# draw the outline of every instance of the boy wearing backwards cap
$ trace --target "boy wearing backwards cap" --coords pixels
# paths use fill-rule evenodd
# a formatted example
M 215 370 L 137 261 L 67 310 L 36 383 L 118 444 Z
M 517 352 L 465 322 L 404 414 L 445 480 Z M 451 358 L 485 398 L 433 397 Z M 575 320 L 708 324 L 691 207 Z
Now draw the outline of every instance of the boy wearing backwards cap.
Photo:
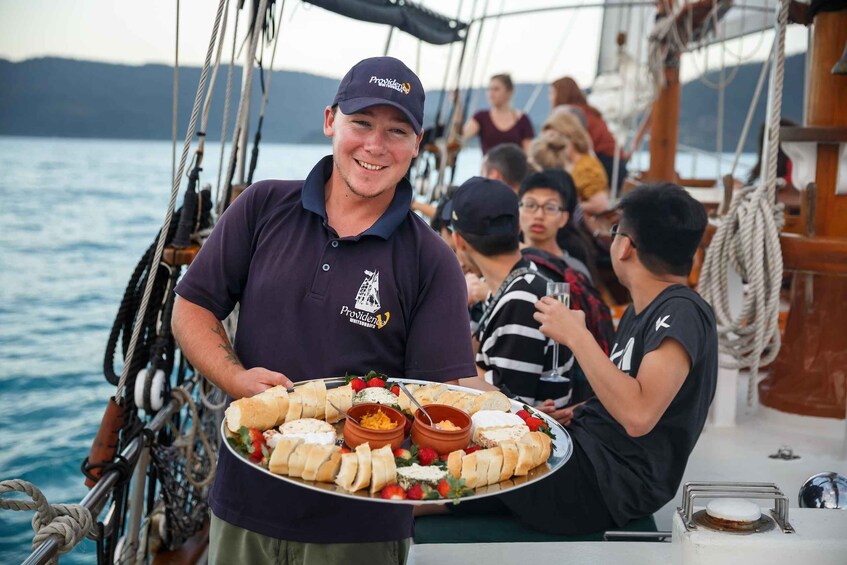
M 552 398 L 556 407 L 564 407 L 571 398 L 571 383 L 567 378 L 557 382 L 541 381 L 540 375 L 552 367 L 552 342 L 539 331 L 540 324 L 533 318 L 536 301 L 545 296 L 547 280 L 541 276 L 534 264 L 522 258 L 519 248 L 519 214 L 518 197 L 508 186 L 497 180 L 473 177 L 461 185 L 447 205 L 457 254 L 461 262 L 480 272 L 491 294 L 476 333 L 480 343 L 476 361 L 479 375 L 489 383 L 531 405 Z M 558 372 L 566 377 L 573 364 L 573 355 L 563 346 L 560 350 Z
M 234 399 L 249 396 L 276 385 L 290 387 L 296 381 L 376 370 L 389 376 L 452 382 L 475 374 L 468 325 L 464 279 L 450 248 L 422 221 L 409 211 L 413 190 L 404 176 L 419 147 L 425 95 L 418 77 L 396 58 L 380 57 L 360 61 L 343 78 L 334 101 L 324 112 L 324 134 L 333 139 L 333 154 L 321 160 L 304 181 L 263 181 L 250 186 L 227 210 L 179 285 L 173 317 L 174 334 L 194 367 Z M 412 531 L 412 507 L 351 500 L 310 490 L 264 475 L 222 449 L 209 499 L 212 512 L 209 563 L 405 563 Z M 220 322 L 240 303 L 239 328 L 232 348 Z M 361 288 L 371 289 L 363 299 Z

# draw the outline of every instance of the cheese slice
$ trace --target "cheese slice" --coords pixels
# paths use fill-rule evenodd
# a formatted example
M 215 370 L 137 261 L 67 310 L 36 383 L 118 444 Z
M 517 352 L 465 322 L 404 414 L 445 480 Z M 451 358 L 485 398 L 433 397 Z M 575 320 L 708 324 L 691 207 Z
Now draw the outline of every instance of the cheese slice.
M 278 441 L 272 453 L 269 462 L 269 469 L 271 473 L 282 475 L 288 475 L 289 467 L 289 459 L 296 447 L 303 443 L 302 438 L 291 438 L 282 436 Z

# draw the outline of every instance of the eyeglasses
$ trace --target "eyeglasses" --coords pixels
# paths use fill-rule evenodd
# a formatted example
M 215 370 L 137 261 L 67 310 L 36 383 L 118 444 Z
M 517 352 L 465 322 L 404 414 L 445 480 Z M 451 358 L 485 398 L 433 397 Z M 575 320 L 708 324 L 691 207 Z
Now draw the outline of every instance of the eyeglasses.
M 637 248 L 635 240 L 628 234 L 619 231 L 619 224 L 613 224 L 610 229 L 610 235 L 613 241 L 616 236 L 620 235 L 620 236 L 628 238 L 631 242 L 632 248 Z
M 523 202 L 518 203 L 520 207 L 525 209 L 531 214 L 535 213 L 540 207 L 545 215 L 555 215 L 560 213 L 565 210 L 562 206 L 551 204 L 541 205 L 533 201 Z

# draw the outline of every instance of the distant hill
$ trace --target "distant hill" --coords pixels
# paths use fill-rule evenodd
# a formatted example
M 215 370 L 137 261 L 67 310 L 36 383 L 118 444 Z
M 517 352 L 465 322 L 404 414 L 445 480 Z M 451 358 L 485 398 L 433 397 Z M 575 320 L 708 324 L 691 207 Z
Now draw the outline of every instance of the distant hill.
M 0 135 L 149 139 L 171 139 L 172 68 L 162 65 L 132 66 L 54 58 L 40 58 L 14 63 L 0 58 Z M 276 71 L 273 76 L 269 103 L 263 130 L 263 140 L 304 144 L 322 140 L 321 123 L 323 109 L 333 98 L 339 80 L 300 72 Z M 680 142 L 702 148 L 714 149 L 716 133 L 717 91 L 697 80 L 683 86 L 680 120 Z M 724 131 L 724 150 L 733 152 L 762 63 L 742 65 L 726 93 Z M 802 115 L 804 56 L 796 55 L 786 59 L 784 115 L 799 121 Z M 179 137 L 184 136 L 200 75 L 200 68 L 180 68 L 179 116 Z M 219 138 L 226 83 L 226 69 L 222 67 L 214 93 L 208 134 L 211 139 Z M 766 96 L 762 96 L 746 151 L 755 151 L 757 129 L 764 119 Z M 541 123 L 549 110 L 545 90 L 529 116 L 536 125 Z M 427 95 L 427 125 L 433 122 L 441 95 L 436 91 Z M 535 85 L 519 84 L 514 98 L 519 107 L 527 100 Z M 258 75 L 254 75 L 253 104 L 255 122 L 261 96 Z M 234 89 L 230 121 L 234 118 L 239 91 Z M 234 71 L 234 84 L 240 85 L 241 68 Z M 718 78 L 714 74 L 707 77 L 714 83 Z

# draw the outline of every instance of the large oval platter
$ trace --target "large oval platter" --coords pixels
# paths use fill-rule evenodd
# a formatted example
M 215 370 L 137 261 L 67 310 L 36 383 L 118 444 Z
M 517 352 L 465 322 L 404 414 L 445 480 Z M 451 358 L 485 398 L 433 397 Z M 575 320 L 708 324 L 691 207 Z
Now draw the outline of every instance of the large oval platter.
M 563 466 L 570 458 L 573 450 L 572 441 L 566 429 L 560 424 L 546 414 L 537 411 L 535 415 L 545 420 L 554 435 L 552 452 L 546 463 L 533 469 L 525 476 L 514 476 L 510 479 L 498 483 L 476 488 L 473 493 L 456 500 L 450 499 L 418 500 L 389 500 L 381 498 L 378 492 L 372 496 L 367 488 L 351 493 L 332 483 L 310 481 L 272 473 L 266 468 L 250 460 L 237 451 L 226 438 L 234 436 L 228 429 L 225 418 L 221 424 L 222 444 L 242 463 L 276 479 L 309 489 L 342 497 L 360 500 L 367 499 L 376 502 L 392 504 L 441 505 L 454 502 L 478 499 L 515 490 L 543 479 Z M 322 379 L 329 390 L 346 384 L 344 377 Z M 433 382 L 410 379 L 390 378 L 392 382 L 402 382 L 406 384 L 428 385 Z M 480 395 L 483 391 L 455 385 L 447 385 L 449 389 L 462 391 Z M 337 443 L 342 444 L 343 419 L 336 426 L 339 439 Z M 512 400 L 512 413 L 516 412 L 522 408 L 520 401 Z M 295 388 L 304 384 L 309 381 L 295 382 Z M 407 436 L 404 445 L 408 446 L 410 441 Z

